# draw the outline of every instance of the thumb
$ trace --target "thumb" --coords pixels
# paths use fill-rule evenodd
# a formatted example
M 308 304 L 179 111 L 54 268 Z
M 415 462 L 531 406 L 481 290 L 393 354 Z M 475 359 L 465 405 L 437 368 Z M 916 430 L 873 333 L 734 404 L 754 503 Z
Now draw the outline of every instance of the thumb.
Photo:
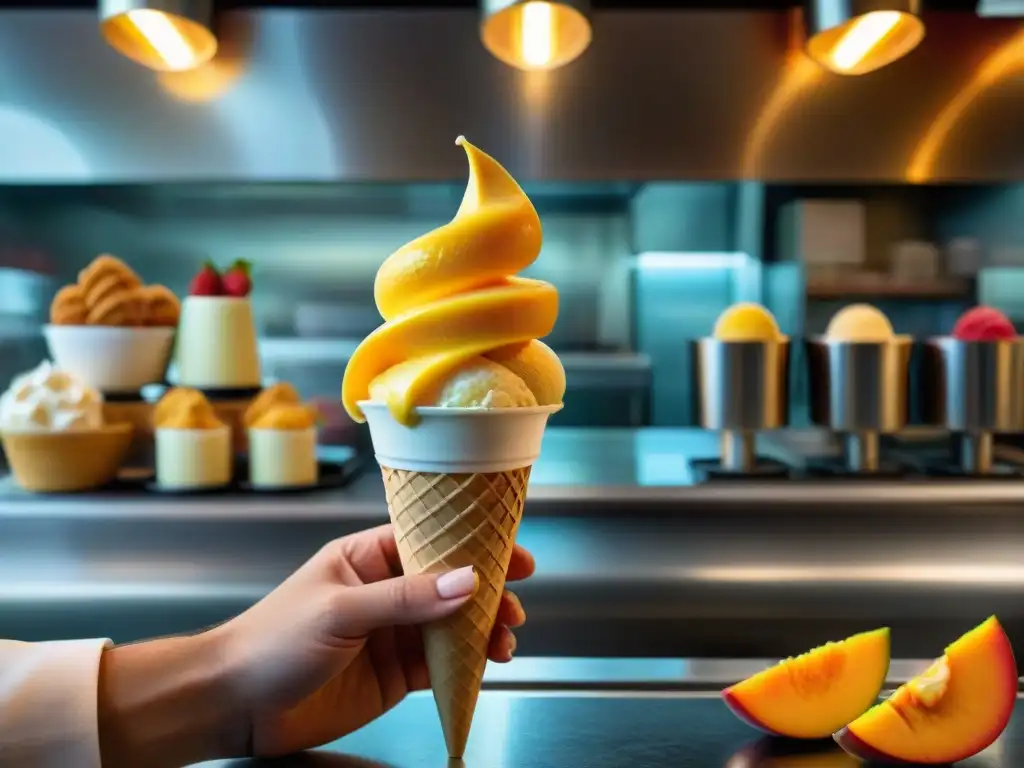
M 478 577 L 471 565 L 441 574 L 426 574 L 398 577 L 356 587 L 345 588 L 339 596 L 334 633 L 340 637 L 360 637 L 376 629 L 388 626 L 418 624 L 440 619 L 454 612 L 475 592 L 478 586 Z

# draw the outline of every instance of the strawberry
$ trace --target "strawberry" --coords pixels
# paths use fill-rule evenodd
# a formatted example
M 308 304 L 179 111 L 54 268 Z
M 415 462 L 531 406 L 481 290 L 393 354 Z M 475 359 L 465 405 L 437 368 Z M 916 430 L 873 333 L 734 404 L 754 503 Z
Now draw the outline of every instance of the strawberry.
M 241 298 L 248 296 L 252 289 L 251 270 L 251 263 L 244 260 L 236 260 L 223 276 L 223 285 L 226 293 L 230 296 Z
M 220 296 L 224 294 L 224 287 L 221 276 L 213 263 L 207 261 L 201 271 L 195 275 L 190 285 L 189 291 L 189 295 L 196 296 Z

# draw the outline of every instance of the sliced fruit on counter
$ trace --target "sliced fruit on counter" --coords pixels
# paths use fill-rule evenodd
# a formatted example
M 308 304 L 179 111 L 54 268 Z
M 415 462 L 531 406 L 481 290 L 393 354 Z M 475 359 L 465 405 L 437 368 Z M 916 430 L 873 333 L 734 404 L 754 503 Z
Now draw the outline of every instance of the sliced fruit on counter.
M 927 671 L 897 689 L 890 698 L 869 710 L 835 734 L 835 739 L 843 749 L 865 760 L 884 762 L 904 762 L 930 765 L 952 763 L 968 758 L 991 745 L 1008 725 L 1015 703 L 1018 685 L 1017 670 L 1010 642 L 996 618 L 992 617 L 954 642 Z
M 736 715 L 757 728 L 773 734 L 794 738 L 815 739 L 827 737 L 863 713 L 874 704 L 884 684 L 890 661 L 889 629 L 883 628 L 819 647 L 797 657 L 788 659 L 724 690 L 722 694 L 725 702 Z

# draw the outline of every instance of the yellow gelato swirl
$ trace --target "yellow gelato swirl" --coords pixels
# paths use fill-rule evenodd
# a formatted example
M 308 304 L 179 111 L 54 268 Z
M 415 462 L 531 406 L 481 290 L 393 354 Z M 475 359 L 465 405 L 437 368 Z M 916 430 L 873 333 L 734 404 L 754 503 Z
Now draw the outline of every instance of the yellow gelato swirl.
M 565 391 L 565 373 L 556 355 L 538 340 L 552 331 L 558 312 L 558 291 L 548 282 L 514 276 L 537 260 L 542 244 L 541 222 L 532 203 L 509 173 L 495 160 L 461 137 L 455 142 L 464 148 L 469 162 L 469 178 L 463 200 L 452 221 L 404 245 L 382 264 L 375 279 L 375 303 L 385 323 L 364 339 L 348 362 L 342 386 L 342 403 L 353 420 L 365 421 L 357 402 L 366 399 L 385 402 L 396 420 L 407 425 L 415 424 L 414 408 L 431 403 L 450 375 L 473 358 L 483 357 L 498 363 L 523 380 L 541 406 L 560 403 Z

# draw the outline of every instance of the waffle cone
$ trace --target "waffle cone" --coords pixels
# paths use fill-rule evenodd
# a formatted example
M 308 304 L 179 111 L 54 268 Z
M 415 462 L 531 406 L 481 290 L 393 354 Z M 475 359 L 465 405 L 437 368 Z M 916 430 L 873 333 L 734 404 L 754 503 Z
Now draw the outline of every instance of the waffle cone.
M 480 582 L 475 595 L 451 617 L 423 626 L 424 643 L 431 684 L 450 757 L 461 758 L 464 752 L 482 682 L 490 636 L 493 629 L 524 504 L 531 467 L 489 473 L 437 473 L 395 469 L 381 465 L 389 511 L 405 573 L 442 572 L 473 565 Z

